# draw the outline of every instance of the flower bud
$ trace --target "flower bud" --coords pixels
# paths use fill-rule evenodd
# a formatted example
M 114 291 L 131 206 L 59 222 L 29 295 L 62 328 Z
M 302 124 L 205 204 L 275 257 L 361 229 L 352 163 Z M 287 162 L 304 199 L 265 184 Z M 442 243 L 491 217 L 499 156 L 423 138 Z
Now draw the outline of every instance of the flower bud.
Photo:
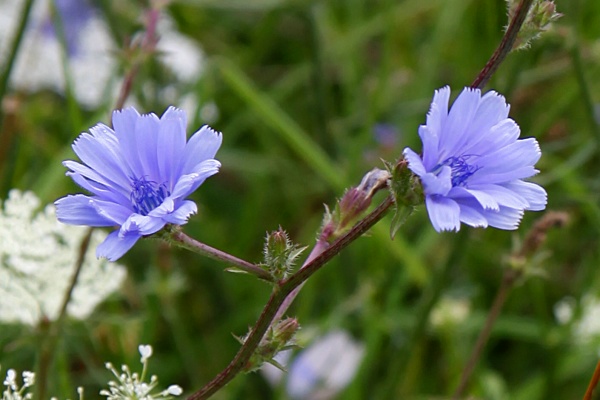
M 292 271 L 296 260 L 307 247 L 300 247 L 291 242 L 286 232 L 281 227 L 277 230 L 267 234 L 265 241 L 264 252 L 264 260 L 263 267 L 269 271 L 276 281 L 283 279 Z
M 284 368 L 274 359 L 277 354 L 282 351 L 287 350 L 295 346 L 295 334 L 301 328 L 296 318 L 286 318 L 273 325 L 267 332 L 246 366 L 246 371 L 249 372 L 259 369 L 265 363 L 269 363 L 283 370 Z M 244 342 L 247 338 L 242 338 L 240 342 Z

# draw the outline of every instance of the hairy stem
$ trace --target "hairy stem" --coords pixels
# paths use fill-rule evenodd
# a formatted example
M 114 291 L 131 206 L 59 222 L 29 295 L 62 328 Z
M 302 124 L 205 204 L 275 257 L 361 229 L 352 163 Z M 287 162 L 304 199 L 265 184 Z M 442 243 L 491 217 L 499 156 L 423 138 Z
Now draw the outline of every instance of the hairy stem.
M 522 25 L 533 2 L 533 0 L 521 0 L 515 11 L 512 19 L 499 45 L 489 60 L 481 71 L 471 85 L 472 88 L 483 88 L 512 49 Z
M 233 379 L 238 373 L 242 371 L 259 344 L 261 340 L 287 296 L 342 250 L 359 237 L 384 217 L 393 204 L 393 198 L 389 195 L 377 208 L 358 223 L 347 233 L 337 240 L 294 274 L 274 287 L 273 291 L 259 318 L 242 346 L 230 364 L 211 381 L 201 389 L 190 396 L 187 400 L 202 400 L 207 399 Z
M 231 264 L 241 270 L 254 275 L 261 279 L 268 281 L 273 281 L 273 279 L 267 271 L 260 267 L 247 261 L 241 259 L 200 242 L 188 236 L 180 230 L 176 229 L 171 232 L 167 237 L 171 243 L 175 244 L 181 247 L 215 260 Z

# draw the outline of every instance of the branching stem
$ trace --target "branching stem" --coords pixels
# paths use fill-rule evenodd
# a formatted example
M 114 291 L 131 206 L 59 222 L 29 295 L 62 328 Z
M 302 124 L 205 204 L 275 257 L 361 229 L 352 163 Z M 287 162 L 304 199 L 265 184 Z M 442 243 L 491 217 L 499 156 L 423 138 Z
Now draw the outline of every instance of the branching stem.
M 171 232 L 168 236 L 171 242 L 181 247 L 215 260 L 224 262 L 232 265 L 241 270 L 254 275 L 261 279 L 268 281 L 273 281 L 273 279 L 269 273 L 264 269 L 258 266 L 200 242 L 188 236 L 180 230 L 176 229 Z
M 358 223 L 348 232 L 325 249 L 310 262 L 287 279 L 275 286 L 269 299 L 258 320 L 233 360 L 223 371 L 201 389 L 190 396 L 187 400 L 202 400 L 207 399 L 233 379 L 238 373 L 242 371 L 259 344 L 261 340 L 287 296 L 342 250 L 373 226 L 386 215 L 393 203 L 392 197 L 388 196 L 377 208 Z

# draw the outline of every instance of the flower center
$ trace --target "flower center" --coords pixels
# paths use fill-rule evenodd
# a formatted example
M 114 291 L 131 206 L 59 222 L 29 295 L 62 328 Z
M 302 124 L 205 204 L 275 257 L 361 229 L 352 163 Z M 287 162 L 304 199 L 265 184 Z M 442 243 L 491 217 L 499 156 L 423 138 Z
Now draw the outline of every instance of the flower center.
M 145 216 L 158 206 L 161 205 L 165 198 L 169 196 L 170 194 L 164 183 L 160 185 L 153 181 L 149 181 L 145 177 L 139 178 L 132 177 L 132 189 L 130 197 L 134 211 L 139 214 Z
M 477 171 L 479 167 L 475 165 L 471 165 L 467 162 L 470 156 L 466 155 L 455 157 L 450 157 L 440 164 L 435 170 L 438 171 L 444 166 L 449 166 L 451 169 L 451 182 L 453 187 L 460 186 L 464 186 L 467 179 Z

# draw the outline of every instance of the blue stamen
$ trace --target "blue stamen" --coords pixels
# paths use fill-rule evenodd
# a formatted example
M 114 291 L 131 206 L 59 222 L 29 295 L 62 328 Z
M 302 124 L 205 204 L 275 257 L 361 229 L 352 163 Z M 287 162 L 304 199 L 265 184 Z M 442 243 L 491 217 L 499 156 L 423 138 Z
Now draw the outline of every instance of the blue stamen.
M 136 213 L 146 216 L 154 209 L 159 206 L 170 193 L 166 188 L 165 184 L 157 184 L 156 182 L 147 180 L 145 177 L 139 178 L 132 177 L 132 190 L 130 195 L 130 199 L 132 203 L 133 209 Z
M 470 156 L 466 155 L 456 157 L 454 156 L 450 157 L 443 162 L 437 165 L 434 169 L 434 173 L 438 173 L 443 166 L 449 166 L 451 169 L 451 182 L 453 187 L 460 186 L 464 186 L 467 179 L 477 171 L 479 167 L 475 165 L 469 165 L 467 161 Z

